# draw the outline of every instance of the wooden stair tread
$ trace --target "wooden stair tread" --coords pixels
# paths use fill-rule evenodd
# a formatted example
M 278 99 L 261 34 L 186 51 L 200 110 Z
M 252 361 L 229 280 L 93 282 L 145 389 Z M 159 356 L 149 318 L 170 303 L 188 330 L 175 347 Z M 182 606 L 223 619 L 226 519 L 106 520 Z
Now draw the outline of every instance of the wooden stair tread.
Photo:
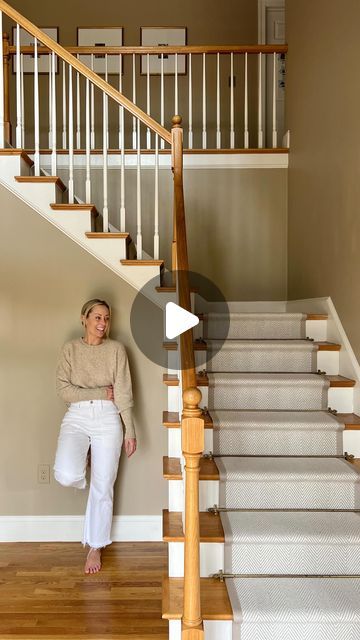
M 360 416 L 357 415 L 353 413 L 338 413 L 332 416 L 337 419 L 340 423 L 345 425 L 345 430 L 360 430 Z
M 64 193 L 67 189 L 60 177 L 54 176 L 15 176 L 15 180 L 18 182 L 27 183 L 53 183 L 60 188 Z
M 340 375 L 325 375 L 326 379 L 330 381 L 330 387 L 354 387 L 356 383 L 355 380 L 350 379 Z
M 340 375 L 323 375 L 330 383 L 330 387 L 342 387 L 340 388 L 354 387 L 356 383 L 355 381 Z M 163 382 L 168 386 L 179 386 L 179 377 L 175 374 L 163 374 Z M 197 374 L 197 386 L 209 386 L 209 380 L 206 374 Z
M 174 286 L 156 286 L 155 289 L 157 292 L 162 293 L 167 293 L 176 292 L 176 287 Z M 190 287 L 190 292 L 192 293 L 196 293 L 200 290 L 197 288 Z
M 52 210 L 59 211 L 90 211 L 93 217 L 96 217 L 100 214 L 94 204 L 79 204 L 75 203 L 71 204 L 67 203 L 51 203 L 50 206 Z
M 317 346 L 319 351 L 341 351 L 341 345 L 335 343 L 325 342 L 314 342 L 313 344 Z M 163 348 L 169 351 L 178 351 L 178 343 L 171 341 L 163 341 Z M 207 351 L 207 346 L 206 341 L 202 342 L 198 342 L 194 341 L 193 345 L 194 351 Z M 246 340 L 233 340 L 233 342 L 242 342 L 246 343 Z M 264 340 L 265 345 L 266 344 L 267 340 Z M 303 342 L 308 342 L 307 340 Z M 226 340 L 223 341 L 226 342 Z
M 85 235 L 90 239 L 128 239 L 129 237 L 129 233 L 125 232 L 124 233 L 118 232 L 86 232 Z
M 158 266 L 163 267 L 164 265 L 164 260 L 153 260 L 151 259 L 147 260 L 125 259 L 121 259 L 120 262 L 122 265 L 129 266 Z
M 224 533 L 221 521 L 220 516 L 207 512 L 199 512 L 200 524 L 200 542 L 215 543 L 220 542 L 224 542 Z M 166 508 L 163 512 L 163 540 L 166 542 L 184 542 L 184 535 L 182 521 L 182 512 L 169 512 Z
M 0 156 L 21 156 L 21 157 L 31 168 L 34 164 L 35 163 L 33 161 L 23 149 L 5 148 L 7 149 L 0 149 Z
M 182 476 L 180 460 L 181 459 L 165 456 L 163 458 L 163 477 L 167 480 L 182 480 Z M 200 471 L 199 480 L 219 480 L 219 472 L 215 460 L 211 460 L 206 458 L 200 458 Z
M 170 428 L 180 428 L 181 426 L 179 414 L 178 412 L 163 411 L 163 426 Z M 213 428 L 212 419 L 208 413 L 203 416 L 205 420 L 204 428 Z
M 201 609 L 202 615 L 205 620 L 233 620 L 233 613 L 225 582 L 221 582 L 214 578 L 200 578 L 200 587 Z M 183 578 L 169 578 L 164 575 L 163 582 L 162 611 L 162 618 L 170 620 L 181 620 L 183 612 Z
M 328 319 L 328 315 L 324 314 L 314 314 L 308 313 L 310 314 L 306 314 L 306 319 L 309 320 L 326 320 Z
M 179 379 L 177 375 L 175 374 L 163 374 L 163 382 L 168 386 L 179 386 Z M 207 386 L 209 385 L 209 381 L 207 375 L 203 375 L 197 374 L 197 383 L 196 381 L 197 386 Z

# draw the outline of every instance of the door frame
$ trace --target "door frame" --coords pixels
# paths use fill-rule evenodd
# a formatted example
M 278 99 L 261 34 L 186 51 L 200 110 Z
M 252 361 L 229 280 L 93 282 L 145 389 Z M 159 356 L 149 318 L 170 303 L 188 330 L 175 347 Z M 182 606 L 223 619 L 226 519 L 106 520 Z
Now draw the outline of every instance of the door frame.
M 275 7 L 285 9 L 285 0 L 258 0 L 258 44 L 266 44 L 266 12 L 268 8 Z M 263 132 L 264 140 L 266 141 L 267 130 L 266 113 L 266 77 L 265 58 L 262 61 L 262 82 L 261 84 L 262 96 L 264 96 L 262 108 L 262 114 Z

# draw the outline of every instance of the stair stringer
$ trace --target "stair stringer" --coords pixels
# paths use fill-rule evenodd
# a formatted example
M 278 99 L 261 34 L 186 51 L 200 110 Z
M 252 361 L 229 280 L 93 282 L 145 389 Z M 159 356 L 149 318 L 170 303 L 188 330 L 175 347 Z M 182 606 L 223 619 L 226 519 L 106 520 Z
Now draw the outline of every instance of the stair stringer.
M 27 184 L 15 182 L 14 173 L 11 178 L 0 176 L 0 184 L 23 202 L 31 209 L 64 233 L 69 238 L 111 270 L 139 292 L 152 278 L 157 279 L 160 286 L 160 270 L 158 266 L 145 265 L 139 266 L 125 266 L 120 263 L 121 251 L 119 245 L 119 259 L 115 258 L 111 240 L 108 249 L 100 240 L 99 250 L 93 241 L 85 236 L 85 232 L 90 230 L 90 206 L 89 213 L 81 212 L 74 214 L 70 214 L 68 220 L 62 221 L 68 214 L 57 214 L 51 209 L 50 204 L 45 205 L 44 200 L 47 202 L 50 184 L 36 185 L 40 191 L 45 187 L 46 196 L 40 195 L 44 205 L 38 205 L 31 199 L 31 194 L 27 193 Z M 154 280 L 154 293 L 147 290 L 146 294 L 159 308 L 165 308 L 166 302 L 166 296 L 159 296 L 155 289 L 156 280 Z M 151 259 L 151 257 L 144 253 L 144 259 Z M 53 203 L 57 199 L 54 195 Z M 0 158 L 0 169 L 2 164 Z

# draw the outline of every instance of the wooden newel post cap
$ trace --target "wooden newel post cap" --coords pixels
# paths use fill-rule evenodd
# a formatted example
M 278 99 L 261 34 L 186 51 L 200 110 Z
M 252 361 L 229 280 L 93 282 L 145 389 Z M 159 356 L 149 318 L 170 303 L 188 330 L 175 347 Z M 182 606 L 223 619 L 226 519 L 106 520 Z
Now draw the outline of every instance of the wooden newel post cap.
M 180 127 L 182 122 L 182 117 L 179 115 L 174 115 L 172 119 L 172 126 L 175 127 Z
M 3 35 L 3 39 L 5 40 L 9 40 L 9 34 L 6 32 L 4 32 Z
M 183 399 L 184 409 L 188 410 L 193 411 L 197 409 L 202 397 L 201 391 L 196 387 L 190 387 L 183 392 Z

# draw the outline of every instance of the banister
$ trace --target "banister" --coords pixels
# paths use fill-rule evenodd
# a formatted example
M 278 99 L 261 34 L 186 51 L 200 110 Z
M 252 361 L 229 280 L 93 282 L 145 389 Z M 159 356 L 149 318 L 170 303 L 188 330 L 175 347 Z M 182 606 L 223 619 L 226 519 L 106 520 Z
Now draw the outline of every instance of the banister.
M 160 55 L 166 53 L 166 55 L 183 54 L 200 54 L 204 53 L 212 55 L 219 53 L 224 54 L 236 53 L 241 54 L 245 53 L 252 54 L 265 53 L 263 54 L 278 53 L 288 53 L 288 45 L 184 45 L 180 46 L 167 46 L 165 51 L 164 47 L 154 46 L 123 46 L 119 47 L 105 46 L 101 47 L 81 46 L 71 46 L 63 47 L 68 53 L 82 55 L 88 55 L 95 54 L 102 55 L 106 54 L 111 55 L 148 55 Z M 33 48 L 27 45 L 21 47 L 21 52 L 29 55 L 33 53 Z M 49 47 L 38 47 L 38 52 L 44 54 L 49 52 Z M 9 50 L 11 55 L 16 54 L 16 45 L 10 45 Z
M 167 142 L 171 145 L 171 133 L 166 129 L 160 125 L 132 102 L 71 54 L 70 52 L 56 42 L 3 0 L 0 0 L 0 11 L 2 11 L 52 51 L 60 58 L 66 62 L 81 74 L 87 78 L 104 93 L 110 97 L 134 116 L 140 120 L 145 126 L 149 128 Z

